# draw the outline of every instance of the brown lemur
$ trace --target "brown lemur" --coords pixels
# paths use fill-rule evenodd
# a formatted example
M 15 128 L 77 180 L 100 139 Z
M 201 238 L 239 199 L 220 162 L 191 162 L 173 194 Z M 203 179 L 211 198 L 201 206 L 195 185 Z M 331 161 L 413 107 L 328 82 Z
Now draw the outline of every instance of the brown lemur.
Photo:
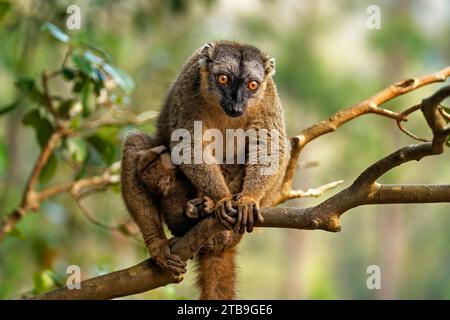
M 163 232 L 161 215 L 175 236 L 182 235 L 199 220 L 191 218 L 201 217 L 213 211 L 219 220 L 228 230 L 218 235 L 197 254 L 198 266 L 198 282 L 201 292 L 200 299 L 236 299 L 235 247 L 245 230 L 251 233 L 255 221 L 263 221 L 259 207 L 271 206 L 278 192 L 284 177 L 287 160 L 287 143 L 283 111 L 272 76 L 275 71 L 274 59 L 252 46 L 225 41 L 219 41 L 204 45 L 189 58 L 169 90 L 158 119 L 156 137 L 152 138 L 142 133 L 131 134 L 126 138 L 122 164 L 122 194 L 128 209 L 139 226 L 151 255 L 161 267 L 179 274 L 185 271 L 186 263 L 170 252 L 170 242 Z M 271 156 L 271 144 L 276 144 L 276 169 L 268 175 L 261 172 L 269 165 L 261 161 L 249 161 L 256 158 L 256 149 L 248 146 L 252 143 L 247 140 L 244 147 L 234 151 L 234 163 L 220 159 L 216 163 L 196 162 L 192 152 L 188 160 L 174 167 L 165 146 L 172 151 L 180 141 L 171 138 L 175 129 L 186 129 L 194 137 L 194 121 L 201 121 L 203 134 L 208 129 L 217 129 L 224 137 L 228 136 L 227 129 L 242 130 L 246 132 L 251 129 L 259 133 L 265 129 L 269 134 L 258 136 L 257 144 L 268 146 L 267 153 Z M 145 174 L 154 176 L 154 183 L 143 183 Z M 243 152 L 245 161 L 240 163 L 236 161 Z M 195 139 L 191 139 L 191 150 L 195 150 Z M 202 140 L 202 149 L 210 143 Z M 224 151 L 227 147 L 224 140 Z

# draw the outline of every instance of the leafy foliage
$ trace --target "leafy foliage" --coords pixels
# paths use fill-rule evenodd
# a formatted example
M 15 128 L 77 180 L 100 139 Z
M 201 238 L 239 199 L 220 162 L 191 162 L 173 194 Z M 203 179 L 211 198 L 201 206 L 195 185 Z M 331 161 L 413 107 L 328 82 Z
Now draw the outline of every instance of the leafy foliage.
M 103 50 L 77 39 L 73 39 L 58 27 L 48 22 L 42 26 L 41 30 L 67 46 L 67 53 L 60 68 L 48 74 L 43 75 L 41 86 L 39 80 L 31 77 L 21 77 L 14 83 L 20 95 L 20 99 L 0 108 L 0 116 L 16 110 L 20 107 L 27 109 L 22 120 L 23 124 L 32 128 L 35 132 L 38 143 L 41 148 L 45 148 L 52 134 L 62 126 L 69 124 L 70 128 L 74 130 L 73 134 L 51 155 L 40 175 L 40 181 L 45 184 L 55 175 L 59 160 L 66 160 L 77 169 L 75 176 L 78 180 L 88 171 L 90 166 L 109 166 L 118 158 L 117 145 L 117 138 L 118 130 L 107 131 L 100 129 L 89 134 L 80 136 L 85 124 L 113 108 L 119 108 L 123 102 L 128 100 L 125 95 L 130 93 L 134 87 L 134 82 L 127 74 L 110 63 L 111 59 Z M 51 96 L 51 92 L 45 92 L 48 79 L 58 78 L 70 84 L 71 92 L 66 92 L 64 96 Z M 97 157 L 93 157 L 92 153 L 96 153 Z
M 88 50 L 109 64 L 133 71 L 133 78 L 140 84 L 133 92 L 133 101 L 140 101 L 135 110 L 157 110 L 166 89 L 188 54 L 207 40 L 228 38 L 254 44 L 272 54 L 277 60 L 276 82 L 282 98 L 291 135 L 344 106 L 349 106 L 386 85 L 386 64 L 394 56 L 407 65 L 401 73 L 391 74 L 388 83 L 406 76 L 425 74 L 448 64 L 449 50 L 448 6 L 420 1 L 380 2 L 382 13 L 382 30 L 365 30 L 365 10 L 371 1 L 349 1 L 328 5 L 324 15 L 318 2 L 297 6 L 281 1 L 263 1 L 264 10 L 241 11 L 239 1 L 226 6 L 232 19 L 223 24 L 223 4 L 215 0 L 193 1 L 133 1 L 125 6 L 123 2 L 98 0 L 81 4 L 83 11 L 82 30 L 66 32 L 70 37 L 69 42 L 61 42 L 41 27 L 45 20 L 63 24 L 68 2 L 36 0 L 23 7 L 20 1 L 0 0 L 0 71 L 1 77 L 0 124 L 5 134 L 16 119 L 36 108 L 44 110 L 43 115 L 53 123 L 53 117 L 44 106 L 23 97 L 19 90 L 13 88 L 11 80 L 27 75 L 35 80 L 36 88 L 43 92 L 39 72 L 60 69 L 60 74 L 49 82 L 50 90 L 62 99 L 53 100 L 58 116 L 80 134 L 63 140 L 56 153 L 58 167 L 53 184 L 96 174 L 105 168 L 105 164 L 98 152 L 85 139 L 100 132 L 98 128 L 86 130 L 85 124 L 111 108 L 105 105 L 95 108 L 102 95 L 96 96 L 90 83 L 89 106 L 94 111 L 83 118 L 80 95 L 71 91 L 80 72 L 73 63 L 72 54 L 84 55 Z M 366 290 L 366 265 L 380 263 L 388 278 L 391 270 L 399 269 L 401 274 L 390 278 L 397 289 L 394 298 L 444 298 L 450 296 L 449 262 L 450 222 L 446 206 L 431 206 L 408 206 L 406 215 L 392 214 L 403 207 L 380 209 L 373 207 L 360 208 L 361 213 L 345 221 L 345 231 L 337 237 L 315 232 L 304 235 L 277 230 L 266 231 L 241 244 L 241 295 L 254 298 L 266 297 L 289 298 L 383 298 L 378 290 Z M 68 197 L 63 196 L 44 203 L 43 210 L 24 219 L 0 247 L 0 298 L 11 298 L 33 286 L 33 273 L 51 269 L 65 276 L 67 263 L 80 265 L 87 276 L 112 271 L 147 257 L 147 250 L 87 223 Z M 320 167 L 305 171 L 304 184 L 318 185 L 335 176 L 349 181 L 368 163 L 390 151 L 396 143 L 412 142 L 406 138 L 386 139 L 388 123 L 370 116 L 342 127 L 338 135 L 317 142 L 319 148 L 309 154 L 312 160 L 318 160 L 329 151 L 330 157 L 320 163 Z M 0 207 L 6 209 L 19 202 L 24 180 L 20 179 L 8 184 L 8 196 L 5 191 L 7 176 L 14 167 L 23 179 L 32 163 L 31 154 L 40 150 L 28 150 L 31 142 L 23 140 L 25 130 L 34 131 L 32 125 L 24 129 L 19 126 L 19 155 L 27 157 L 14 164 L 8 135 L 0 135 Z M 449 176 L 444 157 L 432 164 L 440 170 L 427 170 L 430 162 L 423 162 L 421 171 L 414 166 L 398 168 L 404 182 L 446 182 Z M 125 215 L 119 196 L 107 192 L 87 200 L 102 221 L 110 222 Z M 137 297 L 155 299 L 195 297 L 192 289 L 193 275 L 189 273 L 181 284 L 153 290 Z M 127 95 L 118 87 L 108 90 L 110 100 L 120 108 Z M 427 93 L 421 94 L 393 104 L 395 108 L 414 104 Z M 407 124 L 414 132 L 428 134 L 427 128 L 414 119 Z M 121 130 L 104 137 L 119 146 Z M 63 50 L 73 48 L 64 67 L 58 65 L 64 58 Z M 397 234 L 393 226 L 400 220 L 405 223 Z M 384 228 L 371 228 L 383 219 L 393 223 L 383 223 Z M 413 23 L 406 34 L 401 23 Z M 301 205 L 312 205 L 315 200 L 303 199 Z M 91 267 L 92 263 L 105 266 L 103 271 Z M 152 125 L 139 128 L 152 134 Z M 393 12 L 393 5 L 399 6 L 402 12 Z M 441 12 L 440 19 L 434 19 L 437 10 Z M 278 272 L 286 268 L 294 272 Z M 262 273 L 267 281 L 260 282 Z M 395 234 L 395 240 L 385 235 Z M 399 45 L 405 49 L 399 54 Z M 110 190 L 119 189 L 115 184 Z

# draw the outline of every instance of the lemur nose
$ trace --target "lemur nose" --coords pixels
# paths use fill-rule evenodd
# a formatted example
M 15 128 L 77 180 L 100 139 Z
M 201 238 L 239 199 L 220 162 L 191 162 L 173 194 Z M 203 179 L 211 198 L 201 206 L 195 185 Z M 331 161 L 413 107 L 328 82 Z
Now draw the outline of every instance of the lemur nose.
M 233 106 L 232 105 L 230 112 L 231 110 L 231 115 L 234 116 L 238 116 L 242 114 L 244 110 L 244 108 L 242 104 L 238 104 Z

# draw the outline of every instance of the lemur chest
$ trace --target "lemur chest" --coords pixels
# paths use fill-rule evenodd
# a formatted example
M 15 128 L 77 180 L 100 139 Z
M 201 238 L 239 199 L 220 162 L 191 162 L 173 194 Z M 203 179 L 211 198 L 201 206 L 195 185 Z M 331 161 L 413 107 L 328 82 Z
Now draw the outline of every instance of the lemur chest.
M 246 140 L 246 133 L 249 121 L 248 117 L 243 116 L 234 118 L 222 114 L 221 117 L 209 117 L 203 121 L 203 146 L 214 144 L 214 147 L 220 148 L 222 149 L 215 152 L 215 156 L 220 158 L 224 163 L 233 164 L 244 164 L 246 145 L 248 139 Z

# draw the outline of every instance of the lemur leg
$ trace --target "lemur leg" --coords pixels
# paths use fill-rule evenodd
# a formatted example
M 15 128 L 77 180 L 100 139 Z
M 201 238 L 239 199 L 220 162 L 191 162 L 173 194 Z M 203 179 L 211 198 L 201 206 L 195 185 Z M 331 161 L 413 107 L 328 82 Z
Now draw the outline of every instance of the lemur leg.
M 155 146 L 153 139 L 148 135 L 141 133 L 132 133 L 126 137 L 123 151 L 121 180 L 122 184 L 121 192 L 125 203 L 130 213 L 140 229 L 149 252 L 159 266 L 176 274 L 181 274 L 186 272 L 186 262 L 182 260 L 179 256 L 175 255 L 170 252 L 170 240 L 167 239 L 163 229 L 161 216 L 155 203 L 151 197 L 145 185 L 141 180 L 138 171 L 139 164 L 142 165 L 142 161 L 146 160 L 150 161 L 153 160 L 144 158 L 149 155 L 146 151 Z

